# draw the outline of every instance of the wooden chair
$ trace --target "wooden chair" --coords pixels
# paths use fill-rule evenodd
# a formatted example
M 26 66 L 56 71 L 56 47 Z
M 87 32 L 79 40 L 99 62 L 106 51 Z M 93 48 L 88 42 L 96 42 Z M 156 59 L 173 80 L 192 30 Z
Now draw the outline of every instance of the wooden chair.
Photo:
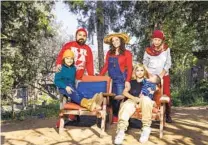
M 81 116 L 82 115 L 93 116 L 97 116 L 97 118 L 101 118 L 101 128 L 100 137 L 102 137 L 105 130 L 106 120 L 106 116 L 108 112 L 109 116 L 109 120 L 113 120 L 111 119 L 112 115 L 112 109 L 108 109 L 107 105 L 109 102 L 109 97 L 114 96 L 116 96 L 115 95 L 111 93 L 112 80 L 107 76 L 83 76 L 81 82 L 95 82 L 106 81 L 107 83 L 107 87 L 106 92 L 103 92 L 103 94 L 104 100 L 102 105 L 102 109 L 98 110 L 90 111 L 85 108 L 81 107 L 81 106 L 71 102 L 67 102 L 67 101 L 66 97 L 62 96 L 60 98 L 60 110 L 61 110 L 59 115 L 60 119 L 60 123 L 59 132 L 60 134 L 63 130 L 64 126 L 64 116 L 67 115 L 77 115 Z
M 156 91 L 154 95 L 154 101 L 156 102 L 157 106 L 158 107 L 154 107 L 152 111 L 152 120 L 155 121 L 159 121 L 160 123 L 160 127 L 159 129 L 160 135 L 159 135 L 161 139 L 163 136 L 163 129 L 165 125 L 165 109 L 166 103 L 169 103 L 170 99 L 168 96 L 162 95 L 163 90 L 161 89 L 157 91 Z M 133 115 L 130 117 L 133 118 L 141 120 L 142 119 L 142 115 L 141 110 L 142 109 L 138 108 L 137 109 Z

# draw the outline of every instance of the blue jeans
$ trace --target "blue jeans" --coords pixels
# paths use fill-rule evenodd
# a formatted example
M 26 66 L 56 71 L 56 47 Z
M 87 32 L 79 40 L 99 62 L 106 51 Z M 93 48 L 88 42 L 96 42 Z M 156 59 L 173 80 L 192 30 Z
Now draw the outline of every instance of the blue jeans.
M 71 98 L 72 102 L 74 102 L 78 104 L 80 104 L 82 99 L 84 98 L 84 95 L 78 91 L 76 91 L 78 90 L 70 85 L 67 86 L 70 86 L 73 90 L 71 94 L 69 94 L 66 90 L 66 89 L 59 88 L 59 92 L 64 95 Z
M 108 62 L 109 63 L 108 67 L 108 71 L 109 75 L 112 79 L 113 81 L 112 92 L 116 94 L 117 95 L 121 95 L 123 91 L 125 86 L 126 72 L 122 72 L 120 69 L 120 67 L 118 61 L 118 57 L 109 57 Z M 119 108 L 120 108 L 120 104 L 121 100 L 113 100 L 112 103 L 113 110 L 113 114 L 114 116 L 118 116 Z
M 122 94 L 125 87 L 125 84 L 123 83 L 113 83 L 112 90 L 112 92 L 116 94 L 117 95 L 121 95 Z M 113 114 L 114 116 L 118 116 L 119 108 L 120 108 L 120 104 L 122 100 L 113 100 L 112 103 L 113 110 Z

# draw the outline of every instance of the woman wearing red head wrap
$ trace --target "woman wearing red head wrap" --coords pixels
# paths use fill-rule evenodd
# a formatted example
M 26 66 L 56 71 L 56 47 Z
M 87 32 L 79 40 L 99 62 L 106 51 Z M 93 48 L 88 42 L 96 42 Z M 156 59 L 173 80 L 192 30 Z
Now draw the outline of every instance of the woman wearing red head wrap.
M 164 43 L 165 37 L 163 32 L 159 30 L 155 30 L 152 35 L 152 46 L 146 48 L 143 59 L 143 63 L 147 68 L 149 73 L 159 75 L 163 80 L 163 94 L 168 96 L 169 98 L 170 96 L 170 81 L 169 70 L 171 67 L 171 61 L 170 48 Z M 172 121 L 171 116 L 170 118 L 171 107 L 171 103 L 168 103 L 166 107 L 166 122 L 171 123 Z

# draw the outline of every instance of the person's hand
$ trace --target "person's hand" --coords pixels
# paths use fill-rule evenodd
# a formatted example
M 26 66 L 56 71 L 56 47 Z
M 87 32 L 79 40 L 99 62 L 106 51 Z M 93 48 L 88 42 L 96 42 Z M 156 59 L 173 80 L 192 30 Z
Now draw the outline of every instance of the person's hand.
M 66 89 L 66 90 L 68 94 L 72 94 L 72 91 L 74 91 L 71 87 L 67 86 Z
M 140 98 L 138 97 L 133 97 L 132 99 L 136 104 L 140 102 Z
M 125 84 L 125 88 L 130 88 L 130 82 L 127 82 L 126 80 Z
M 166 71 L 164 68 L 161 73 L 159 75 L 162 80 L 163 78 L 167 72 Z
M 154 94 L 155 90 L 154 92 L 151 88 L 146 89 L 148 90 L 150 94 Z
M 160 73 L 162 74 L 159 74 L 159 76 L 162 80 L 164 75 L 164 74 Z
M 60 72 L 62 67 L 60 64 L 58 64 L 55 69 L 56 72 Z
M 122 100 L 126 97 L 123 95 L 119 95 L 115 96 L 114 100 Z
M 161 81 L 161 86 L 163 86 L 163 81 L 164 83 L 163 76 L 162 79 L 160 75 Z
M 98 73 L 95 73 L 95 76 L 102 76 Z

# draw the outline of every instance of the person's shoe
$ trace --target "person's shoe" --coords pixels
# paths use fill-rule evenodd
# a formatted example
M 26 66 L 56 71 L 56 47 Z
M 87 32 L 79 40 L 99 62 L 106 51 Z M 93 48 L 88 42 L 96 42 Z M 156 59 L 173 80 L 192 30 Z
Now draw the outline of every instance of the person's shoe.
M 113 116 L 113 119 L 112 120 L 114 124 L 118 123 L 118 117 L 117 116 Z
M 96 104 L 96 109 L 101 109 L 101 106 L 103 102 L 104 98 L 103 97 L 103 93 L 98 93 L 100 94 L 94 95 L 94 99 Z
M 172 119 L 170 115 L 166 115 L 166 122 L 168 123 L 172 123 Z
M 75 121 L 76 120 L 76 116 L 74 115 L 70 115 L 72 114 L 68 115 L 68 121 Z
M 123 140 L 124 140 L 125 134 L 124 130 L 120 130 L 120 132 L 119 130 L 115 138 L 114 143 L 115 144 L 117 145 L 122 144 Z
M 96 103 L 94 98 L 90 99 L 83 98 L 81 101 L 80 105 L 83 107 L 87 108 L 88 110 L 93 111 L 96 107 Z
M 142 131 L 139 141 L 141 142 L 139 143 L 144 143 L 148 141 L 150 133 L 151 133 L 151 128 L 149 127 L 144 127 L 143 126 Z

